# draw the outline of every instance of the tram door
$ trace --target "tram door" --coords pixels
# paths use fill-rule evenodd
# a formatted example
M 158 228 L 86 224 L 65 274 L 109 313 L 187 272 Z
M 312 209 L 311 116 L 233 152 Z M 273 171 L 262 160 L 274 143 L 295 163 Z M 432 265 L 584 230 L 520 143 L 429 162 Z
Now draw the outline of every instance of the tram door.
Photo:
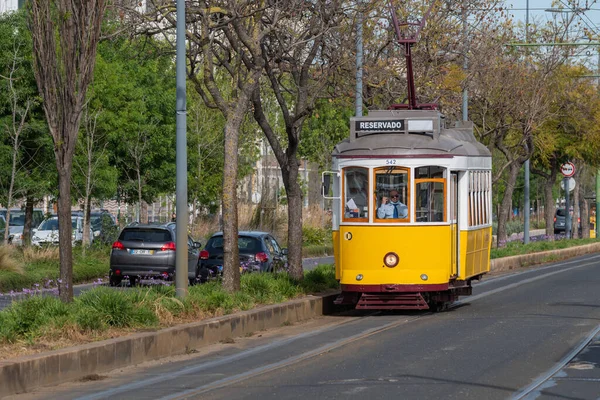
M 458 248 L 459 244 L 458 213 L 458 172 L 452 172 L 450 178 L 450 203 L 449 218 L 451 230 L 451 271 L 450 276 L 454 277 L 458 276 Z

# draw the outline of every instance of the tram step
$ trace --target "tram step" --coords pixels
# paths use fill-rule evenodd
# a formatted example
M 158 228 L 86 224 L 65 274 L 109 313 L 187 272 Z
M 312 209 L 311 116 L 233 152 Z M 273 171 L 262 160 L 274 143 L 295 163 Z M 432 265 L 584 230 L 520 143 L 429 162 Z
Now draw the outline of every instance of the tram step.
M 379 294 L 373 294 L 363 293 L 356 306 L 356 309 L 401 309 L 405 310 L 408 309 L 419 309 L 417 310 L 429 309 L 429 306 L 420 293 L 409 293 L 393 294 L 389 293 Z

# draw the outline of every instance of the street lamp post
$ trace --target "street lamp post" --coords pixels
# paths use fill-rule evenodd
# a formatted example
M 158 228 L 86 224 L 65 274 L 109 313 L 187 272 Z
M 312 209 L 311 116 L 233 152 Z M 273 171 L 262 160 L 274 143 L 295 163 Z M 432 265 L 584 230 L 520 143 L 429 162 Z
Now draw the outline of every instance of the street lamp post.
M 530 161 L 528 157 L 524 164 L 524 238 L 524 244 L 528 244 L 530 239 L 529 237 L 530 223 Z M 527 44 L 529 41 L 529 31 L 528 27 L 529 23 L 529 0 L 527 0 L 526 5 L 526 12 L 525 35 L 525 40 Z

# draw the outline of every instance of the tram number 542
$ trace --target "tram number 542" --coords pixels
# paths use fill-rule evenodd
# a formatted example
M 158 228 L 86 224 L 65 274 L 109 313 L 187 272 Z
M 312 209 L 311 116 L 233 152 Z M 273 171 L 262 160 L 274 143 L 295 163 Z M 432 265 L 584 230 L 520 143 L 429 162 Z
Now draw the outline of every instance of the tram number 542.
M 396 159 L 387 159 L 385 163 L 387 165 L 396 165 L 397 161 Z

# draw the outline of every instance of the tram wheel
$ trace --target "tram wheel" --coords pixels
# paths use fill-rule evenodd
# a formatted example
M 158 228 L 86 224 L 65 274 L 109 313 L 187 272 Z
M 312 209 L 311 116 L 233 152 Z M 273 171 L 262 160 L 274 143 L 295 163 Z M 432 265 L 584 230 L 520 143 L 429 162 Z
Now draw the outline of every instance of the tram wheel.
M 429 303 L 428 303 L 430 311 L 435 312 L 441 312 L 446 311 L 449 307 L 451 303 L 449 302 L 441 302 L 433 301 Z

